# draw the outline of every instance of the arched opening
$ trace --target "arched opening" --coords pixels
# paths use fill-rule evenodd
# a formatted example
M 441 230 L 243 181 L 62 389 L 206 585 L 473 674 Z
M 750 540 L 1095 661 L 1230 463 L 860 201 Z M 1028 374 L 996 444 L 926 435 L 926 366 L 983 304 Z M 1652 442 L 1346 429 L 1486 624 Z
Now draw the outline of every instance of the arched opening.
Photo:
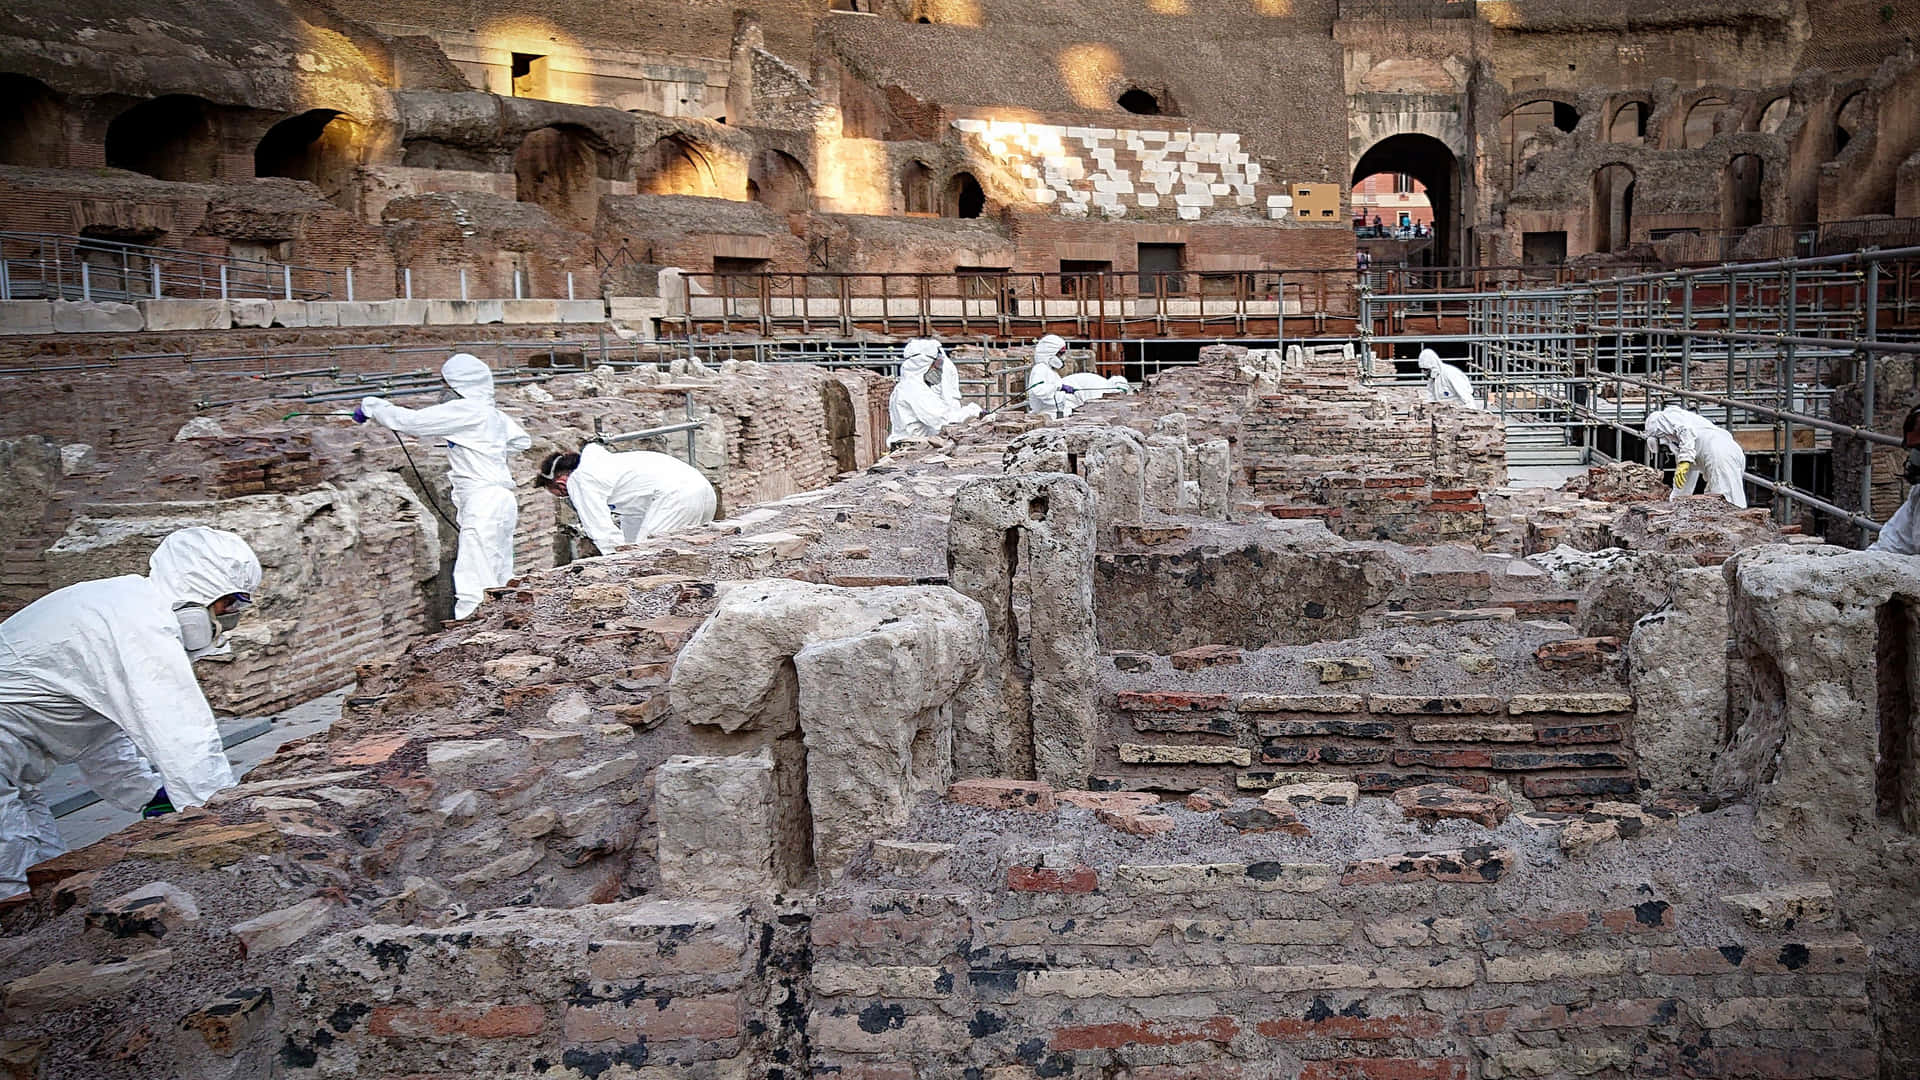
M 1157 97 L 1148 91 L 1135 87 L 1120 94 L 1115 104 L 1127 112 L 1140 115 L 1160 115 L 1162 111 L 1161 104 Z
M 584 129 L 568 126 L 549 126 L 527 133 L 514 154 L 515 200 L 540 206 L 558 220 L 590 228 L 597 214 L 599 192 L 597 182 L 604 157 L 594 137 Z
M 1535 133 L 1548 126 L 1563 132 L 1571 132 L 1578 126 L 1579 114 L 1574 107 L 1561 102 L 1544 99 L 1521 104 L 1506 114 L 1502 121 L 1502 142 L 1506 167 L 1506 182 L 1509 187 L 1526 171 L 1525 163 L 1548 145 L 1546 139 Z
M 215 176 L 218 136 L 211 102 L 191 95 L 169 95 L 143 102 L 121 113 L 109 124 L 106 139 L 106 163 L 110 167 L 130 170 L 168 181 L 209 181 Z
M 46 84 L 24 76 L 0 73 L 0 163 L 31 167 L 58 167 L 66 163 L 65 140 L 63 136 L 63 113 L 59 99 Z
M 1602 254 L 1624 250 L 1632 241 L 1632 208 L 1636 173 L 1625 164 L 1613 163 L 1597 169 L 1592 177 L 1593 250 Z
M 330 198 L 343 189 L 353 164 L 353 135 L 351 122 L 336 110 L 318 109 L 299 114 L 278 123 L 264 135 L 255 148 L 255 177 L 283 177 L 313 182 Z
M 1354 169 L 1351 180 L 1355 184 L 1374 174 L 1404 174 L 1422 188 L 1431 208 L 1434 258 L 1439 265 L 1456 265 L 1460 263 L 1458 248 L 1463 231 L 1456 217 L 1463 203 L 1461 170 L 1454 154 L 1442 141 L 1428 135 L 1407 133 L 1388 137 L 1367 150 Z
M 1729 106 L 1726 100 L 1709 96 L 1698 100 L 1688 109 L 1682 134 L 1682 147 L 1689 149 L 1704 147 L 1713 136 L 1716 123 L 1720 115 Z
M 1754 130 L 1766 134 L 1778 134 L 1785 122 L 1791 109 L 1791 101 L 1788 96 L 1784 95 L 1776 98 L 1763 109 L 1757 118 Z
M 1616 144 L 1638 144 L 1644 142 L 1647 135 L 1649 108 L 1646 102 L 1631 101 L 1623 104 L 1616 110 L 1608 129 L 1607 141 Z
M 1833 157 L 1827 160 L 1837 158 L 1867 121 L 1867 96 L 1865 91 L 1858 91 L 1847 98 L 1836 112 Z
M 1764 176 L 1764 162 L 1757 154 L 1741 154 L 1732 158 L 1723 171 L 1722 184 L 1722 227 L 1731 230 L 1745 229 L 1762 223 L 1764 215 L 1762 192 Z
M 903 209 L 908 214 L 936 214 L 934 194 L 933 173 L 929 167 L 918 161 L 910 161 L 902 168 L 900 180 Z
M 658 139 L 636 162 L 635 173 L 636 191 L 642 194 L 664 194 L 714 197 L 720 193 L 712 169 L 705 156 L 689 141 L 677 134 Z
M 795 158 L 778 150 L 766 149 L 755 155 L 749 166 L 749 198 L 785 213 L 805 213 L 811 209 L 811 182 L 805 167 Z
M 985 206 L 985 194 L 977 179 L 969 172 L 962 171 L 954 175 L 948 182 L 942 207 L 943 216 L 961 218 L 977 218 L 981 216 Z

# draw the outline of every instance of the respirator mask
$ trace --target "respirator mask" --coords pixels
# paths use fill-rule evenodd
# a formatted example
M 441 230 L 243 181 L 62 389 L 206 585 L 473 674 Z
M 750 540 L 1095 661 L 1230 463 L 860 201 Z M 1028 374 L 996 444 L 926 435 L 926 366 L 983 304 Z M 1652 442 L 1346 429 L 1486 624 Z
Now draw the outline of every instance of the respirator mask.
M 245 594 L 236 594 L 230 599 L 227 612 L 216 616 L 206 604 L 186 603 L 176 606 L 174 612 L 183 645 L 191 660 L 231 653 L 231 648 L 226 639 L 228 633 L 236 628 L 243 612 L 250 604 L 250 598 Z
M 1920 448 L 1908 450 L 1904 473 L 1904 478 L 1911 485 L 1920 485 Z

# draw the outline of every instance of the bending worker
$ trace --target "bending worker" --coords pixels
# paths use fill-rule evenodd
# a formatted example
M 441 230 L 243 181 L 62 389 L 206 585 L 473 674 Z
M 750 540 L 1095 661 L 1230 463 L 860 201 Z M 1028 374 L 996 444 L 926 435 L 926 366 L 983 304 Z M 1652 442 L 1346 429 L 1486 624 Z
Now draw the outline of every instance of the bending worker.
M 1916 407 L 1908 413 L 1904 423 L 1903 442 L 1906 453 L 1904 477 L 1910 486 L 1908 498 L 1885 524 L 1869 550 L 1906 555 L 1920 555 L 1920 407 Z
M 1693 494 L 1704 478 L 1707 493 L 1721 495 L 1735 506 L 1744 508 L 1748 505 L 1744 491 L 1745 454 L 1731 434 L 1696 413 L 1670 404 L 1647 417 L 1643 430 L 1649 440 L 1669 450 L 1677 461 L 1670 499 Z
M 536 483 L 568 498 L 586 533 L 603 555 L 612 553 L 621 544 L 704 525 L 715 519 L 716 497 L 712 486 L 699 471 L 669 455 L 647 451 L 614 453 L 598 443 L 588 443 L 578 454 L 556 453 L 545 458 Z
M 74 584 L 50 593 L 0 623 L 0 900 L 27 891 L 26 869 L 64 850 L 50 807 L 39 788 L 57 765 L 74 763 L 92 789 L 110 804 L 149 816 L 200 803 L 235 782 L 213 714 L 195 678 L 191 660 L 224 650 L 224 639 L 262 581 L 260 562 L 245 541 L 233 533 L 197 527 L 179 530 L 164 538 L 149 560 L 149 573 Z
M 930 338 L 916 338 L 908 341 L 903 350 L 900 374 L 889 403 L 890 430 L 887 441 L 889 446 L 908 439 L 934 437 L 943 427 L 975 418 L 980 414 L 980 406 L 962 401 L 957 369 L 938 342 Z M 930 385 L 935 360 L 939 366 L 937 378 Z
M 1061 355 L 1067 345 L 1063 338 L 1049 333 L 1036 342 L 1033 352 L 1033 363 L 1025 382 L 1030 412 L 1047 414 L 1057 418 L 1069 415 L 1079 405 L 1076 390 L 1065 384 L 1059 372 L 1064 364 Z
M 1458 367 L 1445 362 L 1431 348 L 1422 348 L 1418 358 L 1418 368 L 1429 373 L 1429 380 L 1426 387 L 1426 400 L 1430 402 L 1455 404 L 1478 411 L 1482 406 L 1465 372 Z
M 459 536 L 453 574 L 455 619 L 466 619 L 481 604 L 486 589 L 502 586 L 513 576 L 513 538 L 517 522 L 517 498 L 509 468 L 509 453 L 526 451 L 532 441 L 520 424 L 495 407 L 492 372 L 482 360 L 463 352 L 448 358 L 440 374 L 458 398 L 418 410 L 398 406 L 378 397 L 365 397 L 353 415 L 357 424 L 372 420 L 402 435 L 446 439 Z

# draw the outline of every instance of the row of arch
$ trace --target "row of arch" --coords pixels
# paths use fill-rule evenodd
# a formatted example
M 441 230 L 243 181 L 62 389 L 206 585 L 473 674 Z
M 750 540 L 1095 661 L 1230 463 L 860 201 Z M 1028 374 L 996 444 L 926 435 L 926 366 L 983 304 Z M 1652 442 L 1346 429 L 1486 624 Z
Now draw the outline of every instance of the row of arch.
M 205 182 L 216 178 L 221 156 L 246 149 L 246 130 L 265 122 L 251 110 L 231 110 L 193 95 L 168 95 L 132 104 L 107 121 L 104 140 L 106 164 L 168 181 Z M 584 127 L 560 123 L 536 129 L 522 137 L 512 156 L 516 200 L 539 205 L 564 221 L 591 223 L 605 182 L 619 179 L 618 156 L 602 138 Z M 340 110 L 320 108 L 277 119 L 252 144 L 253 176 L 305 179 L 331 198 L 345 188 L 362 155 L 360 124 Z M 44 84 L 20 75 L 0 74 L 0 164 L 55 168 L 66 164 L 66 111 L 59 97 Z M 677 133 L 663 136 L 634 157 L 630 173 L 637 193 L 729 197 L 712 153 L 693 139 Z M 938 184 L 934 170 L 922 161 L 910 161 L 900 169 L 899 186 L 904 212 L 966 218 L 981 216 L 987 199 L 974 174 L 959 170 Z M 813 179 L 800 159 L 775 148 L 762 148 L 747 161 L 745 196 L 784 213 L 805 213 L 813 208 Z M 484 167 L 484 162 L 437 146 L 408 144 L 403 162 L 428 167 Z M 227 113 L 247 113 L 246 123 L 234 123 Z
M 1632 245 L 1634 204 L 1638 175 L 1633 167 L 1623 162 L 1612 162 L 1595 169 L 1590 179 L 1592 247 L 1595 252 L 1612 253 L 1621 251 Z M 1721 228 L 1728 230 L 1739 230 L 1763 224 L 1765 215 L 1763 192 L 1766 178 L 1765 161 L 1759 154 L 1741 153 L 1730 157 L 1721 170 L 1720 182 Z

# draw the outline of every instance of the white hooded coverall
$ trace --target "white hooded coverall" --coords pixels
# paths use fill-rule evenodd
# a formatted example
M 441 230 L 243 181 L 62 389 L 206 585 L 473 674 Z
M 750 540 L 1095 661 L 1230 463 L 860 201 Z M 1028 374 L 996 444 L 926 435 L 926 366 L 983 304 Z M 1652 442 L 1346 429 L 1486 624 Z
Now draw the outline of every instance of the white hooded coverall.
M 91 788 L 109 803 L 129 811 L 140 811 L 163 785 L 175 807 L 197 805 L 235 782 L 214 716 L 196 680 L 174 611 L 177 604 L 208 605 L 226 595 L 257 591 L 262 573 L 258 559 L 243 539 L 233 533 L 195 527 L 167 535 L 150 558 L 148 576 L 128 575 L 71 585 L 44 596 L 0 624 L 0 899 L 26 891 L 26 869 L 63 851 L 51 810 L 39 788 L 57 765 L 75 763 Z
M 1669 492 L 1669 499 L 1692 494 L 1698 489 L 1704 472 L 1707 493 L 1722 495 L 1735 506 L 1744 508 L 1748 505 L 1744 491 L 1745 454 L 1731 434 L 1694 412 L 1670 405 L 1648 416 L 1644 428 L 1646 437 L 1672 452 L 1677 462 L 1692 462 L 1692 469 L 1683 487 L 1676 487 Z
M 448 441 L 449 469 L 459 533 L 453 577 L 455 597 L 454 618 L 465 619 L 481 604 L 486 589 L 504 585 L 513 575 L 513 537 L 517 522 L 517 495 L 509 469 L 508 454 L 528 450 L 532 441 L 520 424 L 494 406 L 493 374 L 484 362 L 465 353 L 453 355 L 441 368 L 443 378 L 460 399 L 416 410 L 398 406 L 376 396 L 363 399 L 360 408 L 367 417 L 403 435 L 425 438 L 443 437 Z
M 567 476 L 567 496 L 589 537 L 604 555 L 622 544 L 703 525 L 713 521 L 717 506 L 713 487 L 699 471 L 669 455 L 647 451 L 614 453 L 598 443 L 590 443 L 581 449 L 579 465 Z
M 1431 374 L 1425 390 L 1428 402 L 1457 404 L 1470 409 L 1480 410 L 1482 406 L 1472 387 L 1470 380 L 1463 370 L 1445 362 L 1432 349 L 1422 349 L 1418 359 L 1418 366 Z
M 908 439 L 932 437 L 946 426 L 972 419 L 980 414 L 980 406 L 962 401 L 957 369 L 936 340 L 917 337 L 908 341 L 903 350 L 900 374 L 889 402 L 889 446 Z M 927 384 L 927 377 L 936 359 L 941 364 L 938 387 Z
M 1066 342 L 1057 335 L 1047 334 L 1034 345 L 1034 362 L 1027 377 L 1026 388 L 1030 412 L 1047 414 L 1058 417 L 1069 415 L 1079 404 L 1076 393 L 1066 387 L 1058 371 L 1065 365 L 1060 355 L 1065 350 Z
M 1133 386 L 1122 376 L 1105 377 L 1093 372 L 1077 372 L 1064 376 L 1062 384 L 1073 388 L 1076 406 L 1100 399 L 1108 394 L 1133 392 Z
M 1907 555 L 1920 555 L 1920 485 L 1913 485 L 1906 500 L 1885 524 L 1868 550 Z

